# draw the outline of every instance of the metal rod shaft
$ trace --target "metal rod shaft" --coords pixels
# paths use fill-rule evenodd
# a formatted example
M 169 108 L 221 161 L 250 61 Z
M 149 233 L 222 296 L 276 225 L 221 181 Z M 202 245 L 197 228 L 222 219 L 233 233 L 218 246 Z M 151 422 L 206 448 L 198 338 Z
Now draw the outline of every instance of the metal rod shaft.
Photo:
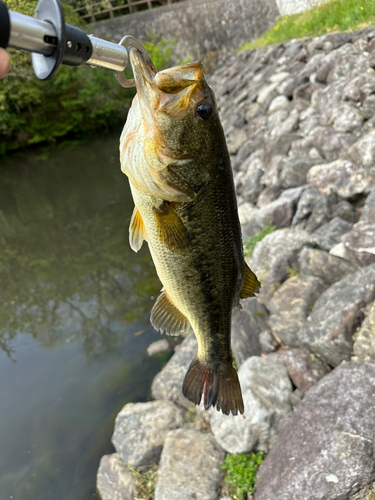
M 51 23 L 33 18 L 13 11 L 9 11 L 11 26 L 9 45 L 14 48 L 28 51 L 47 56 L 51 55 L 55 49 L 57 42 L 55 29 Z M 93 35 L 89 35 L 93 48 L 93 52 L 91 58 L 84 64 L 109 69 L 118 72 L 124 71 L 128 60 L 127 50 L 123 46 L 98 38 Z M 69 45 L 69 39 L 65 42 Z

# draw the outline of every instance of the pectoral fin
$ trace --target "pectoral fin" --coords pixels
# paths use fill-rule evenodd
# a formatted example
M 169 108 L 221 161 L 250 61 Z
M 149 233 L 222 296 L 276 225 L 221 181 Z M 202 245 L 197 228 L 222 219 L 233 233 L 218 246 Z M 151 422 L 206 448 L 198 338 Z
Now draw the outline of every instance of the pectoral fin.
M 176 307 L 168 296 L 164 290 L 162 292 L 155 303 L 151 312 L 151 322 L 154 328 L 162 333 L 166 333 L 168 335 L 179 335 L 185 332 L 189 327 L 189 323 L 187 319 Z
M 252 297 L 259 291 L 261 285 L 256 276 L 251 270 L 245 262 L 245 278 L 243 286 L 240 292 L 240 298 L 242 299 Z
M 159 240 L 171 250 L 180 251 L 186 250 L 188 247 L 188 235 L 185 227 L 179 217 L 167 202 L 164 202 L 160 208 L 153 208 L 156 218 Z
M 141 216 L 137 208 L 135 206 L 132 216 L 129 228 L 129 238 L 130 246 L 134 252 L 138 252 L 142 246 L 143 242 L 145 238 L 145 227 Z

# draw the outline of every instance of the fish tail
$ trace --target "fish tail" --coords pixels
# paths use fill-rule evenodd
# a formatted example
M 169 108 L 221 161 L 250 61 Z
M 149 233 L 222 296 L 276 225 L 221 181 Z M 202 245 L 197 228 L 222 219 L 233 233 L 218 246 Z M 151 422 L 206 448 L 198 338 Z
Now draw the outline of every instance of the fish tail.
M 244 413 L 244 407 L 241 390 L 237 373 L 231 362 L 222 365 L 217 369 L 210 368 L 204 363 L 195 358 L 192 362 L 185 376 L 182 391 L 185 397 L 199 406 L 203 395 L 204 406 L 206 410 L 212 406 L 227 415 L 231 412 L 235 415 Z

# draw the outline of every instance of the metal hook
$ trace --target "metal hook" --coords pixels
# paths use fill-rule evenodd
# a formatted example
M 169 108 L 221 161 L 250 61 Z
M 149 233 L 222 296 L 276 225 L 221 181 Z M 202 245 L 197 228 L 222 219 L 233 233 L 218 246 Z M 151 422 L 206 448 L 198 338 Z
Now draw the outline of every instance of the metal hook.
M 118 44 L 124 46 L 127 51 L 129 58 L 130 49 L 135 48 L 139 50 L 145 57 L 153 68 L 153 64 L 146 50 L 142 45 L 137 39 L 130 35 L 125 35 L 122 39 Z M 123 87 L 128 88 L 135 86 L 135 80 L 126 78 L 123 72 L 115 72 L 115 76 L 117 80 Z M 128 59 L 128 65 L 130 60 Z

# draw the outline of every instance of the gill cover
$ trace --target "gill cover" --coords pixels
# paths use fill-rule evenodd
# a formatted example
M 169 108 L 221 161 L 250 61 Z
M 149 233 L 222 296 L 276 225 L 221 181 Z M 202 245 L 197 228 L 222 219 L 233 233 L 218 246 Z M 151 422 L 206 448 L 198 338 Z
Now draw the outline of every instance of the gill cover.
M 135 187 L 156 197 L 173 202 L 190 202 L 194 196 L 194 192 L 184 178 L 179 176 L 178 167 L 188 166 L 193 162 L 193 158 L 187 153 L 176 147 L 168 141 L 168 137 L 173 137 L 173 124 L 184 119 L 187 112 L 193 114 L 196 103 L 196 95 L 202 87 L 208 87 L 204 80 L 202 64 L 197 62 L 171 68 L 157 73 L 144 61 L 143 56 L 136 48 L 130 50 L 130 57 L 137 89 L 137 94 L 134 99 L 123 131 L 120 140 L 120 150 L 121 168 Z

